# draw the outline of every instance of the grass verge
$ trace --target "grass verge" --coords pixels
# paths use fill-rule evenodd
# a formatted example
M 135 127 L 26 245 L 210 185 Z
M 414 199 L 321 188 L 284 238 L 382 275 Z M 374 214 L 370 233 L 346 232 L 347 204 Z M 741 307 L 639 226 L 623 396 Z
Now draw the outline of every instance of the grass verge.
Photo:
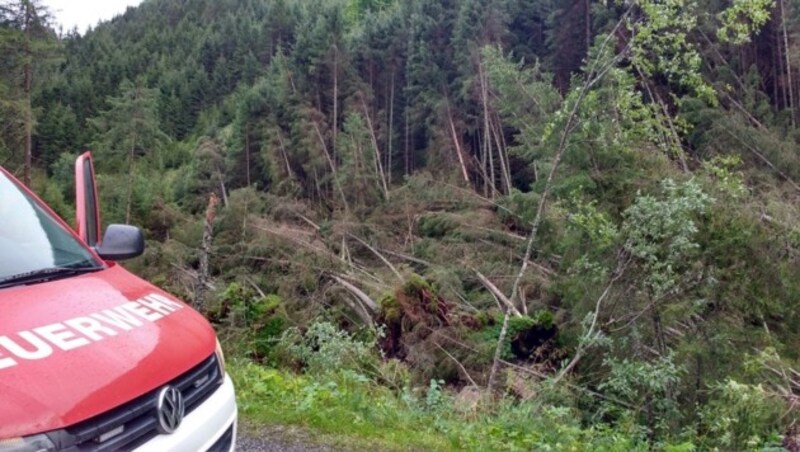
M 463 411 L 458 409 L 454 399 L 435 382 L 424 392 L 402 391 L 398 394 L 361 375 L 346 371 L 316 376 L 298 375 L 264 367 L 245 360 L 234 359 L 229 362 L 228 369 L 236 384 L 241 416 L 251 425 L 274 424 L 303 426 L 322 435 L 324 443 L 335 448 L 395 450 L 520 450 L 613 451 L 646 450 L 646 444 L 638 437 L 602 426 L 582 428 L 571 409 L 510 401 L 493 402 L 491 409 Z

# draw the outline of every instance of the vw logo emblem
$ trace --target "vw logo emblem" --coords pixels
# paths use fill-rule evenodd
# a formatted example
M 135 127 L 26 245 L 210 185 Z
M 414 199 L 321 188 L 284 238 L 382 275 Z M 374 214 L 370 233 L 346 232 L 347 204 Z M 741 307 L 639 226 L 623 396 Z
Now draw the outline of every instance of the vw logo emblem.
M 157 403 L 158 425 L 158 431 L 163 434 L 171 434 L 179 427 L 183 419 L 185 412 L 185 406 L 181 392 L 172 386 L 167 386 L 160 391 Z

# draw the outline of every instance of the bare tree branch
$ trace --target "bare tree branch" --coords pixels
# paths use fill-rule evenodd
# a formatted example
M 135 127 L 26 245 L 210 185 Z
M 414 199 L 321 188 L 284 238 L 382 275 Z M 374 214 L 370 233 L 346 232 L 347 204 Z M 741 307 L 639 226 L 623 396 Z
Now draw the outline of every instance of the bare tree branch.
M 353 234 L 347 233 L 347 235 L 354 239 L 367 248 L 380 259 L 383 263 L 387 265 L 401 283 L 405 281 L 402 275 L 392 263 L 373 247 L 363 240 Z
M 479 387 L 463 365 L 451 354 L 438 343 L 434 343 L 435 346 L 444 353 L 459 367 L 471 384 L 475 387 Z
M 476 274 L 483 285 L 505 305 L 507 310 L 513 314 L 518 317 L 522 317 L 522 315 L 518 309 L 514 305 L 510 299 L 504 294 L 486 277 L 476 269 L 472 269 Z
M 351 293 L 374 313 L 378 312 L 379 308 L 377 303 L 370 298 L 367 294 L 358 288 L 354 285 L 348 282 L 339 276 L 332 274 L 328 275 Z
M 725 132 L 744 146 L 752 153 L 785 180 L 794 188 L 800 192 L 800 186 L 792 179 L 787 175 L 781 171 L 755 147 L 751 145 L 741 138 L 727 129 L 724 129 Z
M 590 341 L 595 335 L 595 330 L 597 326 L 597 322 L 601 312 L 602 304 L 608 296 L 615 283 L 621 278 L 624 273 L 627 266 L 628 261 L 622 249 L 618 254 L 618 264 L 614 274 L 600 297 L 597 299 L 591 325 L 585 336 Z M 588 347 L 583 341 L 579 346 L 578 350 L 569 364 L 560 371 L 553 381 L 554 385 L 558 383 L 580 362 Z

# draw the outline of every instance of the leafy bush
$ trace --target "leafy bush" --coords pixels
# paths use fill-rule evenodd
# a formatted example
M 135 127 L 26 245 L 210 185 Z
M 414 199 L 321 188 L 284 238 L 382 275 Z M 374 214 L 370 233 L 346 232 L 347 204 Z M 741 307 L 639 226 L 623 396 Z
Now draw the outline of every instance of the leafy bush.
M 730 379 L 715 385 L 712 389 L 710 402 L 701 411 L 702 425 L 705 431 L 703 437 L 705 446 L 729 450 L 745 448 L 750 449 L 760 449 L 772 445 L 780 444 L 780 420 L 785 411 L 785 404 L 775 396 L 771 395 L 760 385 L 748 385 Z
M 627 410 L 617 403 L 607 404 L 607 412 L 621 419 L 632 417 L 638 424 L 647 426 L 651 437 L 668 437 L 674 424 L 681 417 L 677 397 L 677 385 L 684 370 L 674 362 L 674 356 L 667 356 L 651 362 L 636 360 L 608 358 L 605 363 L 610 369 L 609 375 L 599 388 L 612 397 L 625 403 Z
M 287 321 L 284 311 L 282 298 L 274 294 L 263 296 L 258 295 L 252 290 L 235 282 L 228 285 L 221 295 L 221 307 L 218 307 L 220 320 L 226 320 L 237 333 L 244 346 L 251 356 L 261 359 L 270 357 L 274 347 L 285 330 Z
M 553 314 L 546 310 L 539 310 L 528 316 L 517 317 L 513 316 L 509 318 L 508 329 L 501 353 L 501 357 L 505 360 L 512 361 L 518 359 L 530 359 L 537 348 L 557 337 L 558 329 L 554 322 Z M 489 354 L 493 353 L 499 337 L 503 322 L 502 315 L 496 314 L 486 326 L 472 335 L 474 340 L 489 348 Z
M 301 367 L 311 374 L 323 375 L 345 371 L 349 371 L 359 374 L 375 374 L 378 367 L 377 347 L 374 341 L 366 342 L 355 339 L 351 334 L 338 328 L 329 322 L 320 321 L 314 323 L 304 332 L 297 328 L 290 328 L 283 333 L 277 346 L 277 351 L 283 360 L 290 362 L 296 367 Z

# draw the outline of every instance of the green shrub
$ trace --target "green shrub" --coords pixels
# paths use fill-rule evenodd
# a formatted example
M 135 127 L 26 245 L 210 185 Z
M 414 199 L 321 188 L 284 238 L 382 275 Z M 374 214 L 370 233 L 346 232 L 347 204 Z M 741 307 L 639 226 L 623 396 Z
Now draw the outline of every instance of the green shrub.
M 227 317 L 227 321 L 237 333 L 248 355 L 260 359 L 270 358 L 274 347 L 280 337 L 286 329 L 287 322 L 282 299 L 273 293 L 262 297 L 252 290 L 235 282 L 228 285 L 221 295 L 221 304 L 218 317 Z
M 297 367 L 302 367 L 307 373 L 324 375 L 344 371 L 350 371 L 360 374 L 367 374 L 374 375 L 378 367 L 377 347 L 374 341 L 366 342 L 355 339 L 352 335 L 327 322 L 322 321 L 314 323 L 304 332 L 297 328 L 288 328 L 280 338 L 277 348 L 282 358 Z
M 724 450 L 743 449 L 762 449 L 768 446 L 780 444 L 780 420 L 786 409 L 785 402 L 770 394 L 760 385 L 748 385 L 730 379 L 715 385 L 711 388 L 711 399 L 702 410 L 700 417 L 704 431 L 703 438 L 704 446 L 720 448 Z
M 629 418 L 638 424 L 647 427 L 649 435 L 653 438 L 668 438 L 682 417 L 679 410 L 677 386 L 685 370 L 674 362 L 674 357 L 670 355 L 653 361 L 649 361 L 609 358 L 605 362 L 610 371 L 604 382 L 599 385 L 600 390 L 625 404 L 613 403 L 606 404 L 606 412 L 622 421 Z
M 417 225 L 417 229 L 420 236 L 432 238 L 441 238 L 453 232 L 458 226 L 456 222 L 450 217 L 445 214 L 432 214 L 420 218 Z
M 547 310 L 539 310 L 528 316 L 517 317 L 513 316 L 509 318 L 508 330 L 501 354 L 504 360 L 528 359 L 537 348 L 557 336 L 558 332 L 552 313 Z M 492 321 L 483 323 L 486 327 L 472 335 L 475 341 L 481 343 L 488 353 L 493 353 L 502 328 L 503 320 L 501 315 L 497 314 Z

